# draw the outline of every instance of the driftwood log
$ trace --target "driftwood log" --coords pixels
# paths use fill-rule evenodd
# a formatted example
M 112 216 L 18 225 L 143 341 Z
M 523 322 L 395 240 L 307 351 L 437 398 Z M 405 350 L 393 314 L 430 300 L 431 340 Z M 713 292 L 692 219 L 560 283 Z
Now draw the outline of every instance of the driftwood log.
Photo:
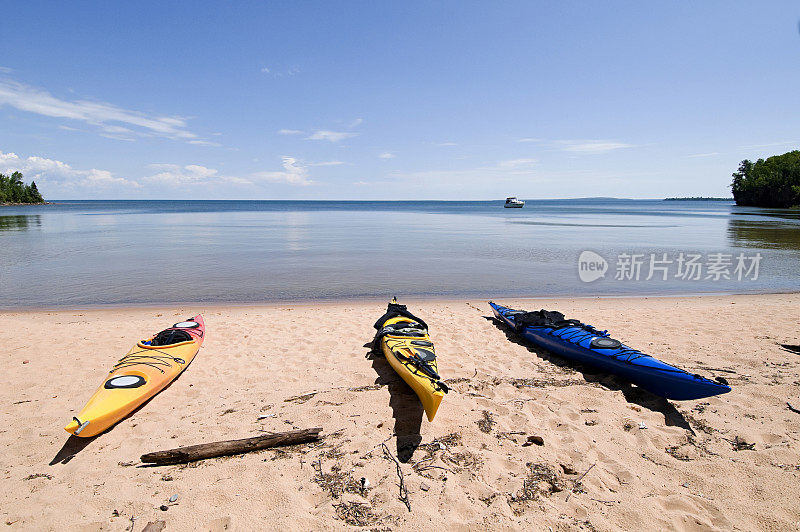
M 244 439 L 222 441 L 177 448 L 169 450 L 148 453 L 141 456 L 141 462 L 159 465 L 166 465 L 189 462 L 203 459 L 250 452 L 272 447 L 304 443 L 319 440 L 322 427 L 270 434 Z

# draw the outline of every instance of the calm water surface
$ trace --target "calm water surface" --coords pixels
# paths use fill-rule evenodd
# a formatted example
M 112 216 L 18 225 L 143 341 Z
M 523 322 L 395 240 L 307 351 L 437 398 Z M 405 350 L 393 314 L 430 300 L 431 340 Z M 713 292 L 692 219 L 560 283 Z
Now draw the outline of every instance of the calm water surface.
M 524 209 L 502 209 L 502 202 L 109 201 L 76 201 L 44 206 L 0 207 L 0 304 L 2 308 L 179 303 L 184 302 L 238 302 L 402 296 L 444 297 L 565 296 L 800 291 L 800 211 L 736 207 L 730 202 L 678 202 L 601 199 L 528 201 Z M 731 257 L 730 279 L 707 278 L 705 269 L 697 281 L 676 276 L 679 253 L 700 255 L 705 264 L 713 253 Z M 589 283 L 580 280 L 577 259 L 585 249 L 597 253 L 609 263 L 604 277 Z M 639 278 L 615 278 L 624 254 L 643 257 Z M 746 259 L 761 254 L 758 272 L 737 280 L 734 269 L 739 253 Z M 650 255 L 670 260 L 666 281 L 660 271 L 647 281 Z

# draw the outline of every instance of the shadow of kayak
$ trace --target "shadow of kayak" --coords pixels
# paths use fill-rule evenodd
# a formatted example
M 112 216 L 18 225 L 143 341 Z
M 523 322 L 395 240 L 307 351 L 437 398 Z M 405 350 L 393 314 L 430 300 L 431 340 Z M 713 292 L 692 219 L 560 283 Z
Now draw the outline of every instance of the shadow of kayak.
M 503 323 L 493 316 L 483 316 L 487 320 L 504 333 L 508 341 L 522 346 L 541 359 L 562 368 L 568 368 L 580 373 L 587 382 L 596 383 L 609 390 L 622 392 L 626 401 L 663 415 L 667 426 L 676 426 L 690 432 L 692 436 L 696 434 L 682 413 L 676 409 L 674 405 L 664 398 L 650 392 L 614 375 L 603 373 L 598 373 L 596 369 L 559 356 L 539 347 L 535 346 L 524 340 Z

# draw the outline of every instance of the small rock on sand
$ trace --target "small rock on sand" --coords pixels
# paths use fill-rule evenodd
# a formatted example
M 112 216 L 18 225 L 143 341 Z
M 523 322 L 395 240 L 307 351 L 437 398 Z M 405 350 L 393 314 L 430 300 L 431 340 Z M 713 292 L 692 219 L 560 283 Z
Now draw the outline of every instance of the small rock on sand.
M 542 437 L 540 436 L 535 435 L 531 435 L 527 437 L 526 442 L 522 445 L 527 446 L 528 446 L 532 444 L 537 444 L 535 445 L 543 446 L 544 445 L 544 441 Z
M 578 473 L 579 472 L 573 468 L 575 467 L 571 464 L 566 464 L 562 463 L 560 465 L 564 473 L 568 475 L 574 475 Z

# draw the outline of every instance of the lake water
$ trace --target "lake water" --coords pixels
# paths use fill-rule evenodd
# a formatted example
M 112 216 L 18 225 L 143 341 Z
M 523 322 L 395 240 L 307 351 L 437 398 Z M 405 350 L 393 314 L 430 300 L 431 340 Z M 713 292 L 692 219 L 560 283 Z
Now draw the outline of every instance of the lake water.
M 737 207 L 731 202 L 590 199 L 528 201 L 524 209 L 503 209 L 502 202 L 146 201 L 70 201 L 46 206 L 0 207 L 0 308 L 69 307 L 204 302 L 250 302 L 403 296 L 500 298 L 511 296 L 665 295 L 669 294 L 800 291 L 800 211 Z M 589 283 L 582 279 L 601 269 L 604 260 L 607 264 L 605 274 Z

